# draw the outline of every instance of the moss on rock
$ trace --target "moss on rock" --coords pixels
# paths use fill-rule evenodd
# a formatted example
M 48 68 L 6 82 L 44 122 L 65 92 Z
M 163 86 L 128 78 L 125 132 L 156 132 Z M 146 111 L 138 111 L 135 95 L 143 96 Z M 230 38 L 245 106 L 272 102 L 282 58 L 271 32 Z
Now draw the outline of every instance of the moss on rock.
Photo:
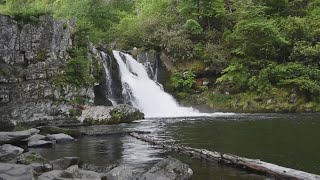
M 49 161 L 45 159 L 45 158 L 38 154 L 34 152 L 29 152 L 22 154 L 17 158 L 17 162 L 18 164 L 22 164 L 29 165 L 33 163 L 48 163 Z

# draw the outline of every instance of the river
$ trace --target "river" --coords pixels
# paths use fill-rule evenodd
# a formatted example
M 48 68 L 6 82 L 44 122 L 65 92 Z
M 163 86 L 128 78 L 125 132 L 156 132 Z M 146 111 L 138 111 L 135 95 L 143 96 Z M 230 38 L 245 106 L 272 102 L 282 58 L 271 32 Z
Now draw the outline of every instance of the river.
M 180 144 L 186 146 L 205 149 L 238 155 L 249 158 L 258 159 L 283 166 L 305 171 L 316 174 L 320 174 L 320 114 L 243 114 L 225 115 L 221 114 L 213 117 L 179 118 L 158 118 L 141 120 L 133 123 L 108 126 L 99 126 L 81 127 L 81 131 L 110 132 L 128 131 L 130 130 L 151 131 L 150 136 L 171 143 Z M 177 158 L 190 165 L 194 172 L 193 180 L 208 179 L 271 179 L 265 176 L 256 174 L 217 164 L 204 162 L 184 156 L 171 153 L 141 141 L 129 136 L 111 135 L 113 136 L 95 137 L 85 137 L 72 143 L 62 144 L 57 144 L 51 149 L 33 149 L 49 159 L 54 159 L 67 156 L 79 156 L 85 162 L 103 166 L 109 164 L 125 164 L 134 166 L 137 171 L 142 171 L 148 169 L 152 164 L 169 155 Z

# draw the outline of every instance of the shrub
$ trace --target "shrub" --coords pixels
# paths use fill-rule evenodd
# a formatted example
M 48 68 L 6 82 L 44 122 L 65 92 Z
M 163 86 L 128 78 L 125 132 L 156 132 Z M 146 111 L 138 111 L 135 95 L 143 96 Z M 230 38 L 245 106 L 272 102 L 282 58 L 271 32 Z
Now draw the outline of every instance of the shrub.
M 234 84 L 235 88 L 240 90 L 249 88 L 248 87 L 248 83 L 251 76 L 250 72 L 249 72 L 248 68 L 243 62 L 239 62 L 235 61 L 225 69 L 222 71 L 223 75 L 219 78 L 218 78 L 216 82 L 219 83 L 230 83 Z
M 184 25 L 184 28 L 190 33 L 194 35 L 201 34 L 203 30 L 203 29 L 199 23 L 195 20 L 193 19 L 189 19 L 189 21 L 188 19 Z
M 178 72 L 174 73 L 173 77 L 171 79 L 172 86 L 173 86 L 175 90 L 179 91 L 188 92 L 192 92 L 193 90 L 193 88 L 196 82 L 195 75 L 193 72 L 194 71 L 188 71 L 186 72 Z
M 251 77 L 249 85 L 251 89 L 256 91 L 260 93 L 263 93 L 271 89 L 272 86 L 287 86 L 296 88 L 308 96 L 316 97 L 320 95 L 320 71 L 318 68 L 311 66 L 306 66 L 300 63 L 291 63 L 275 65 L 273 63 L 266 68 L 261 71 L 258 76 Z

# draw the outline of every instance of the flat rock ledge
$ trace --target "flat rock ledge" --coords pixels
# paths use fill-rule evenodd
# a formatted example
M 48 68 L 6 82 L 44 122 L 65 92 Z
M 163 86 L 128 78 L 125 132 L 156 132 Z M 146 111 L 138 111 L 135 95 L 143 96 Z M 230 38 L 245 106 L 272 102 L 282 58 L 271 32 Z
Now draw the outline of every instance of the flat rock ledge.
M 24 131 L 8 132 L 0 132 L 0 145 L 3 144 L 8 144 L 20 141 L 27 138 L 31 137 L 31 136 L 36 134 L 40 132 L 38 129 L 31 129 Z

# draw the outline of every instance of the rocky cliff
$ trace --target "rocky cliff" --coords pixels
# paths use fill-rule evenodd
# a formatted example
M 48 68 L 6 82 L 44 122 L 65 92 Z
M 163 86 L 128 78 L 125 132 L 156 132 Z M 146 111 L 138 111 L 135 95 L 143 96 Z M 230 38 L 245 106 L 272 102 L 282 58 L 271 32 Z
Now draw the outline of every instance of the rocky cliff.
M 26 24 L 22 24 L 16 21 L 10 16 L 0 15 L 0 113 L 0 119 L 21 122 L 46 122 L 51 121 L 55 123 L 67 120 L 74 119 L 74 109 L 76 103 L 71 103 L 79 99 L 83 101 L 82 105 L 89 106 L 94 105 L 95 97 L 93 86 L 83 87 L 78 87 L 66 84 L 62 86 L 55 85 L 54 78 L 62 74 L 64 69 L 70 58 L 69 51 L 73 47 L 72 35 L 75 25 L 75 20 L 56 20 L 48 16 L 42 16 L 35 21 Z M 88 54 L 88 61 L 93 61 L 91 60 L 100 53 L 92 51 L 93 47 L 88 49 L 92 49 Z

